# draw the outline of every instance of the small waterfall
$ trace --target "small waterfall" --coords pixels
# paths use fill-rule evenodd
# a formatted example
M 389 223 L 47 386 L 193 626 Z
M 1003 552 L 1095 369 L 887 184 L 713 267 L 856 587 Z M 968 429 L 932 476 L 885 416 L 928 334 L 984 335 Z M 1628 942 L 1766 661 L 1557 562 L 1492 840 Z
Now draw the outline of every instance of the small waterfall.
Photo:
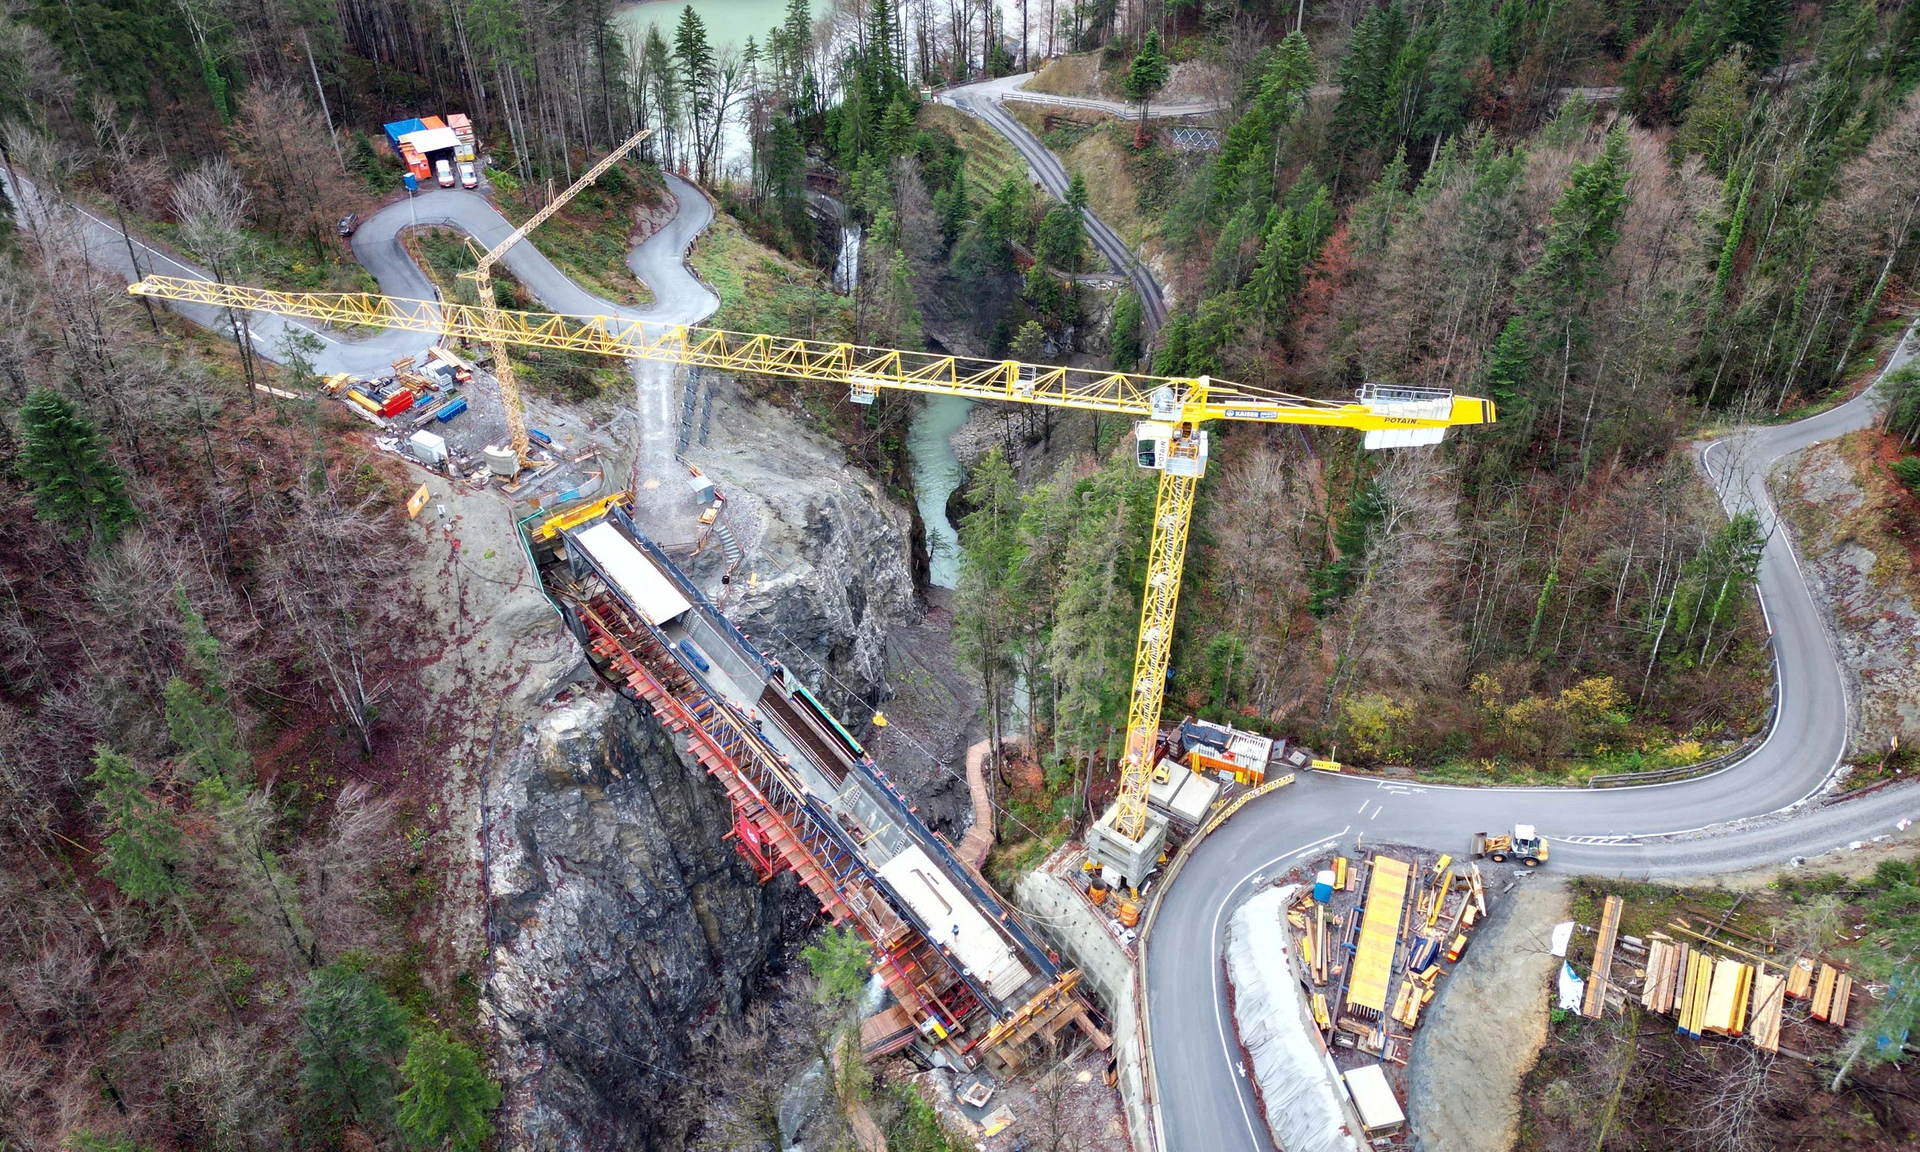
M 859 225 L 850 221 L 843 221 L 841 228 L 841 240 L 833 275 L 834 290 L 843 295 L 851 295 L 858 278 L 862 230 Z

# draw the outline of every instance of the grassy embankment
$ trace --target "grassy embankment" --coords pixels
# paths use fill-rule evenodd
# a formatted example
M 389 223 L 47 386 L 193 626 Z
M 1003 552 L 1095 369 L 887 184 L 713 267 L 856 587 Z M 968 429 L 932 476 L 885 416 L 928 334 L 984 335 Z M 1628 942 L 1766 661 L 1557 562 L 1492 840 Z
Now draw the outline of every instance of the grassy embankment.
M 1107 82 L 1111 80 L 1116 86 L 1119 78 L 1115 73 L 1103 71 L 1101 67 L 1102 51 L 1095 50 L 1056 57 L 1044 65 L 1024 86 L 1026 91 L 1076 97 L 1118 99 L 1117 87 L 1110 88 Z
M 1727 936 L 1729 944 L 1760 956 L 1777 975 L 1798 954 L 1816 954 L 1853 966 L 1857 990 L 1845 1030 L 1808 1020 L 1805 1001 L 1789 1001 L 1778 1058 L 1760 1052 L 1742 1040 L 1691 1039 L 1637 1008 L 1637 983 L 1629 989 L 1630 1011 L 1595 1021 L 1555 1010 L 1546 1047 L 1522 1086 L 1519 1148 L 1524 1152 L 1554 1148 L 1793 1148 L 1809 1152 L 1905 1148 L 1920 1120 L 1914 1072 L 1862 1059 L 1839 1095 L 1826 1090 L 1853 1043 L 1876 1036 L 1874 994 L 1862 989 L 1899 973 L 1913 979 L 1912 945 L 1920 936 L 1920 894 L 1910 850 L 1863 875 L 1787 873 L 1757 892 L 1575 880 L 1572 915 L 1577 923 L 1596 925 L 1607 893 L 1624 899 L 1621 934 L 1642 939 L 1657 931 L 1697 944 L 1670 926 L 1681 921 L 1697 931 L 1721 921 L 1743 936 Z M 1576 933 L 1568 956 L 1578 972 L 1591 962 L 1593 936 Z M 1727 948 L 1707 948 L 1721 955 L 1742 959 Z M 1548 994 L 1548 989 L 1516 990 L 1514 994 Z
M 976 205 L 985 202 L 1011 177 L 1025 183 L 1028 179 L 1028 166 L 1009 142 L 981 120 L 944 105 L 928 103 L 921 106 L 918 119 L 919 128 L 950 136 L 965 156 L 965 171 L 969 196 Z

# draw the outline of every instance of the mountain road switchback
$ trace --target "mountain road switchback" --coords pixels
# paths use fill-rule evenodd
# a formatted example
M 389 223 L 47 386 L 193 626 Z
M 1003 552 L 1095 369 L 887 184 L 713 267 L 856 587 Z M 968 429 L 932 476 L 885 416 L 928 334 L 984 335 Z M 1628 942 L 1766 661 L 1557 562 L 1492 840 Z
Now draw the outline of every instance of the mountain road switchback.
M 1160 1147 L 1170 1152 L 1263 1152 L 1273 1147 L 1241 1066 L 1220 960 L 1224 921 L 1260 882 L 1328 846 L 1391 841 L 1458 854 L 1474 832 L 1533 822 L 1553 839 L 1552 868 L 1558 872 L 1652 879 L 1708 876 L 1771 865 L 1894 832 L 1899 819 L 1920 816 L 1920 788 L 1911 784 L 1829 804 L 1822 801 L 1844 759 L 1849 733 L 1849 704 L 1835 644 L 1765 488 L 1766 475 L 1783 456 L 1870 424 L 1878 411 L 1874 388 L 1845 404 L 1793 424 L 1744 429 L 1702 446 L 1696 454 L 1729 513 L 1754 511 L 1769 534 L 1760 566 L 1759 589 L 1776 665 L 1776 702 L 1769 729 L 1753 752 L 1717 772 L 1678 782 L 1612 789 L 1454 787 L 1316 773 L 1250 804 L 1198 846 L 1162 899 L 1154 922 L 1146 976 Z M 1910 358 L 1911 328 L 1887 370 Z

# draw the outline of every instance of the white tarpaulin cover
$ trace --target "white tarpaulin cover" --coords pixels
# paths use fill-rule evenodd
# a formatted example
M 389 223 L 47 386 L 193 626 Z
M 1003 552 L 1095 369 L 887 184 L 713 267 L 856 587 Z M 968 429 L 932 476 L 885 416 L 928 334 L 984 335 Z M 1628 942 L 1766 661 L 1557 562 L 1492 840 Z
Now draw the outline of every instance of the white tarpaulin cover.
M 659 626 L 689 610 L 690 603 L 657 567 L 609 521 L 603 521 L 574 534 L 573 538 L 594 560 L 625 597 L 650 623 Z
M 1228 923 L 1226 957 L 1239 1039 L 1248 1053 L 1273 1140 L 1285 1152 L 1356 1152 L 1361 1147 L 1350 1126 L 1336 1069 L 1309 1017 L 1309 1010 L 1291 961 L 1293 942 L 1283 917 L 1299 888 L 1298 884 L 1260 892 L 1239 909 Z
M 1559 978 L 1557 1004 L 1560 1009 L 1568 1011 L 1580 1011 L 1584 996 L 1584 981 L 1575 974 L 1568 963 L 1564 961 Z
M 890 883 L 926 926 L 932 943 L 951 949 L 974 978 L 985 984 L 995 998 L 1004 1001 L 1017 994 L 1032 974 L 985 916 L 962 895 L 950 879 L 915 844 L 880 867 L 879 875 Z
M 1574 922 L 1566 921 L 1555 925 L 1551 932 L 1551 954 L 1556 957 L 1565 958 L 1574 928 Z
M 408 144 L 423 156 L 432 152 L 458 148 L 460 142 L 457 133 L 448 127 L 437 129 L 421 129 L 401 137 L 402 142 Z

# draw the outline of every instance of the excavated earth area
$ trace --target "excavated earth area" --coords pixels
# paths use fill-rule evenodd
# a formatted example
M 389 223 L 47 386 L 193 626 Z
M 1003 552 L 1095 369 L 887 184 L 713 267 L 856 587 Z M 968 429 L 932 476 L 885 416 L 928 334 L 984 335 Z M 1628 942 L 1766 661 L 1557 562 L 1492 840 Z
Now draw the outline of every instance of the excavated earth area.
M 1812 591 L 1838 637 L 1855 713 L 1853 719 L 1854 754 L 1863 755 L 1886 750 L 1890 736 L 1900 735 L 1904 744 L 1920 737 L 1920 612 L 1909 589 L 1898 578 L 1897 549 L 1905 549 L 1905 542 L 1886 538 L 1856 471 L 1855 453 L 1848 450 L 1855 436 L 1817 445 L 1782 462 L 1773 478 L 1774 495 L 1804 563 Z

